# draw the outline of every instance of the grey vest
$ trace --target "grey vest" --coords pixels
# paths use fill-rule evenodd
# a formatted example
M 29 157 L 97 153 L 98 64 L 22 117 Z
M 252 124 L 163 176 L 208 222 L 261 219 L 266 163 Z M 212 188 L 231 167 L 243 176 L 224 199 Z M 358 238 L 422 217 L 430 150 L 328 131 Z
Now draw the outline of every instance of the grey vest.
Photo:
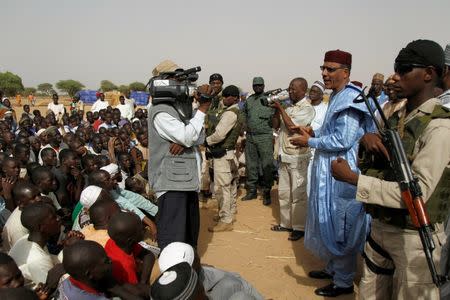
M 193 148 L 186 148 L 183 154 L 175 156 L 170 154 L 169 149 L 171 142 L 161 137 L 156 130 L 154 123 L 154 119 L 157 114 L 163 112 L 167 113 L 177 119 L 181 121 L 177 111 L 171 106 L 164 104 L 159 104 L 151 107 L 149 110 L 148 124 L 149 128 L 149 148 L 150 152 L 148 173 L 149 171 L 149 184 L 155 193 L 167 191 L 194 191 L 198 189 L 199 185 L 198 171 L 196 157 Z

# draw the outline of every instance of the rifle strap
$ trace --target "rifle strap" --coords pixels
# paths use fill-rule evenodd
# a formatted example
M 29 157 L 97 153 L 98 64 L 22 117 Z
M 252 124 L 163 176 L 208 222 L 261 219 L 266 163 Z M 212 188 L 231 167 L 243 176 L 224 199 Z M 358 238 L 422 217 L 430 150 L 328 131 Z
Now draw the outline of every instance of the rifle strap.
M 380 275 L 393 275 L 395 271 L 395 267 L 391 269 L 378 266 L 373 261 L 369 259 L 365 252 L 363 252 L 362 255 L 368 268 L 374 273 Z M 367 241 L 372 249 L 380 255 L 386 259 L 387 259 L 393 262 L 391 257 L 388 252 L 384 250 L 381 246 L 374 241 L 370 235 L 367 237 Z

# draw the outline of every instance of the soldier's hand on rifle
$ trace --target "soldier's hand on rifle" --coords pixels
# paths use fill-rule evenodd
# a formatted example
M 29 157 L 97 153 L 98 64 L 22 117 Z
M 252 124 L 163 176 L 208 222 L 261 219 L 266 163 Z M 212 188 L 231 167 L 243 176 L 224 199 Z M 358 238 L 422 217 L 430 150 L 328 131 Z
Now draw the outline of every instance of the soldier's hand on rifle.
M 181 145 L 175 143 L 171 143 L 171 145 L 169 147 L 169 152 L 173 155 L 179 155 L 183 153 L 185 149 L 185 147 Z
M 346 182 L 348 183 L 356 186 L 358 182 L 358 179 L 359 175 L 355 172 L 352 171 L 348 163 L 344 158 L 338 157 L 337 159 L 332 161 L 331 163 L 331 167 L 332 175 L 336 180 Z
M 381 154 L 385 156 L 387 160 L 391 160 L 390 159 L 388 151 L 383 144 L 381 137 L 378 133 L 366 133 L 360 140 L 360 144 L 369 152 Z

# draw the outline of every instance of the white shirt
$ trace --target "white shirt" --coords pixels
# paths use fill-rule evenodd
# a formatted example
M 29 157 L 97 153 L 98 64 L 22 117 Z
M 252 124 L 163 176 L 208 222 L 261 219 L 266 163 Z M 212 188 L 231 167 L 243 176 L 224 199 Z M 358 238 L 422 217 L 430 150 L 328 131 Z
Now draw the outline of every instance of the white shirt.
M 192 146 L 203 144 L 205 136 L 203 127 L 205 115 L 202 111 L 197 111 L 192 119 L 191 118 L 186 126 L 186 124 L 167 113 L 162 112 L 157 114 L 154 119 L 154 125 L 157 132 L 164 139 L 188 147 L 193 147 L 197 163 L 199 183 L 201 176 L 201 155 L 197 147 Z M 155 193 L 158 198 L 166 192 Z
M 22 225 L 21 220 L 21 215 L 22 211 L 17 207 L 13 211 L 7 221 L 3 229 L 2 235 L 3 243 L 3 248 L 5 252 L 8 252 L 14 245 L 18 240 L 29 233 L 27 229 Z
M 135 99 L 131 98 L 130 99 L 126 98 L 125 99 L 125 104 L 130 106 L 131 112 L 132 110 L 132 117 L 134 116 L 135 108 L 136 104 Z
M 305 126 L 311 123 L 315 116 L 315 111 L 312 106 L 309 102 L 306 97 L 305 97 L 291 106 L 286 108 L 285 111 L 295 125 Z M 282 162 L 289 163 L 297 162 L 300 159 L 309 158 L 309 151 L 307 156 L 303 154 L 297 154 L 289 153 L 290 149 L 294 146 L 288 141 L 291 135 L 286 127 L 282 118 L 281 117 L 280 136 L 279 144 L 280 146 L 279 151 L 280 157 Z M 287 148 L 287 152 L 284 151 L 283 146 L 289 145 L 289 149 Z
M 35 242 L 28 241 L 28 234 L 17 241 L 10 251 L 9 254 L 14 260 L 23 274 L 24 278 L 32 281 L 37 284 L 41 282 L 45 284 L 48 271 L 53 268 L 56 264 L 60 262 L 57 256 L 51 255 L 48 251 L 47 247 L 42 248 Z
M 51 110 L 55 115 L 58 120 L 62 115 L 63 115 L 65 111 L 64 109 L 64 105 L 62 104 L 56 104 L 56 105 L 52 102 L 48 104 L 48 110 Z
M 320 129 L 323 123 L 327 111 L 328 105 L 322 101 L 319 105 L 313 106 L 315 110 L 316 114 L 314 120 L 312 121 L 311 126 L 313 129 L 315 131 Z
M 60 210 L 61 208 L 61 207 L 58 201 L 56 196 L 53 192 L 49 192 L 49 194 L 48 194 L 41 193 L 41 196 L 44 196 L 49 198 L 50 199 L 51 199 L 53 206 L 57 209 L 55 210 Z
M 99 99 L 96 101 L 95 101 L 91 108 L 91 111 L 94 112 L 98 112 L 102 109 L 106 109 L 109 105 L 108 101 L 103 101 Z
M 126 104 L 120 104 L 116 106 L 120 111 L 122 119 L 123 118 L 127 118 L 125 119 L 131 120 L 133 116 L 133 110 L 135 109 L 132 110 L 130 105 Z

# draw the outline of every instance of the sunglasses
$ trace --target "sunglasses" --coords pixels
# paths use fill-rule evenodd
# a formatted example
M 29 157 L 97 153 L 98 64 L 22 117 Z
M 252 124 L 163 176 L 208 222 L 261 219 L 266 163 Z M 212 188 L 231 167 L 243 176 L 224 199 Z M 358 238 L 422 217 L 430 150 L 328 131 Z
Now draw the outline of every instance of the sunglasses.
M 427 66 L 422 64 L 401 64 L 395 63 L 394 66 L 394 70 L 397 74 L 402 75 L 404 75 L 410 72 L 415 68 L 427 68 Z
M 336 68 L 324 66 L 320 66 L 321 71 L 322 71 L 326 70 L 328 73 L 332 73 L 338 70 L 339 69 L 347 69 L 347 67 L 336 67 Z

